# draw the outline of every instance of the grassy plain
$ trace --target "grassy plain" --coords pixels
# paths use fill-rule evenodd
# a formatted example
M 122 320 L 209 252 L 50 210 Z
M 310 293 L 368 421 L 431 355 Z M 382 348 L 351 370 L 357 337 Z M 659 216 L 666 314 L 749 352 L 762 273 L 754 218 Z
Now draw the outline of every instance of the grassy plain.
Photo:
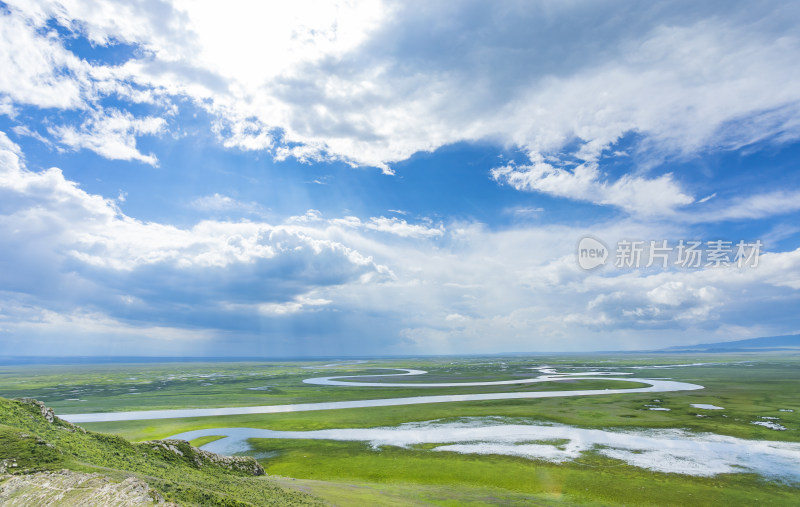
M 21 367 L 0 368 L 0 396 L 35 396 L 39 392 L 59 412 L 78 412 L 276 404 L 516 390 L 619 388 L 608 380 L 472 388 L 354 387 L 304 385 L 301 380 L 312 376 L 383 374 L 388 367 L 424 369 L 431 374 L 419 377 L 395 377 L 399 381 L 459 382 L 524 378 L 539 375 L 532 367 L 550 365 L 561 371 L 576 372 L 589 367 L 632 373 L 627 377 L 666 378 L 703 385 L 703 390 L 660 393 L 636 393 L 582 397 L 452 403 L 289 413 L 83 424 L 90 430 L 119 434 L 133 440 L 160 438 L 195 429 L 222 427 L 250 427 L 290 430 L 392 426 L 407 422 L 487 416 L 568 424 L 586 428 L 679 428 L 751 439 L 800 442 L 800 356 L 783 354 L 716 354 L 705 356 L 639 356 L 456 358 L 385 360 L 323 368 L 321 363 L 243 363 L 175 364 L 44 368 L 35 372 Z M 375 451 L 364 443 L 309 440 L 262 440 L 252 440 L 253 452 L 270 475 L 286 476 L 285 484 L 346 505 L 428 502 L 438 505 L 492 504 L 669 505 L 705 504 L 748 505 L 756 504 L 795 505 L 800 503 L 799 485 L 778 484 L 751 474 L 730 474 L 707 478 L 652 472 L 589 452 L 575 462 L 558 464 L 513 457 L 432 452 L 425 448 L 384 447 Z M 751 423 L 775 416 L 787 431 L 777 431 Z M 690 404 L 711 404 L 726 408 L 718 411 L 696 409 Z M 67 401 L 75 394 L 86 402 Z M 127 394 L 132 387 L 142 395 Z M 652 411 L 653 405 L 670 411 Z M 664 366 L 709 363 L 695 366 Z
M 392 373 L 388 368 L 405 367 L 403 361 L 378 361 L 379 368 L 357 366 L 333 369 L 306 367 L 301 364 L 266 363 L 163 363 L 152 365 L 128 364 L 64 366 L 50 365 L 0 367 L 0 396 L 9 398 L 30 397 L 43 401 L 61 414 L 137 410 L 271 405 L 401 397 L 410 396 L 532 391 L 555 391 L 573 389 L 611 389 L 643 387 L 629 382 L 578 380 L 530 384 L 466 387 L 347 387 L 304 384 L 302 380 L 313 376 L 364 375 L 364 381 L 468 382 L 504 380 L 537 377 L 539 372 L 532 370 L 498 371 L 497 365 L 478 363 L 466 360 L 461 368 L 457 368 L 448 361 L 432 361 L 410 360 L 412 367 L 423 367 L 431 373 L 421 380 L 411 377 L 373 377 L 369 375 Z
M 508 456 L 488 455 L 466 455 L 386 446 L 377 451 L 363 443 L 307 440 L 253 440 L 255 454 L 267 449 L 281 455 L 264 463 L 268 474 L 295 477 L 345 484 L 360 482 L 396 486 L 419 485 L 450 488 L 450 492 L 469 492 L 469 497 L 480 497 L 480 490 L 493 490 L 499 504 L 522 494 L 541 500 L 558 500 L 584 505 L 736 505 L 749 506 L 761 504 L 778 505 L 797 505 L 800 493 L 797 488 L 768 482 L 754 475 L 730 474 L 707 478 L 652 472 L 592 453 L 586 453 L 579 461 L 556 464 Z

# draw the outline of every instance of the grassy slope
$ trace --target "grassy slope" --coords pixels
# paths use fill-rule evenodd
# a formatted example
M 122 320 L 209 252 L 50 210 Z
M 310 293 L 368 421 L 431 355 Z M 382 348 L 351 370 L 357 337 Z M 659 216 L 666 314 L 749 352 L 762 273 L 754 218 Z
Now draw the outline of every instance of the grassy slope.
M 269 478 L 254 476 L 204 461 L 200 467 L 195 463 L 193 452 L 188 445 L 178 447 L 184 455 L 180 456 L 172 452 L 146 444 L 133 444 L 119 436 L 87 432 L 57 419 L 52 423 L 48 423 L 36 405 L 0 398 L 0 459 L 8 464 L 15 462 L 17 466 L 9 469 L 15 473 L 49 470 L 69 469 L 82 472 L 98 472 L 119 480 L 132 476 L 142 479 L 168 500 L 185 505 L 213 505 L 228 506 L 251 505 L 305 505 L 318 503 L 314 498 L 279 486 Z

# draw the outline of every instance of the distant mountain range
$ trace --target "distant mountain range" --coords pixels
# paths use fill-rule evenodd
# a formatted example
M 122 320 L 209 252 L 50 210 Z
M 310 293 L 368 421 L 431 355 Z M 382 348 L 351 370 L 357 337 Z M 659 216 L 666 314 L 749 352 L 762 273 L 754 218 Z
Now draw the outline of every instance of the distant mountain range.
M 768 337 L 755 338 L 733 341 L 669 347 L 660 350 L 666 352 L 724 352 L 769 351 L 796 350 L 800 351 L 800 334 Z

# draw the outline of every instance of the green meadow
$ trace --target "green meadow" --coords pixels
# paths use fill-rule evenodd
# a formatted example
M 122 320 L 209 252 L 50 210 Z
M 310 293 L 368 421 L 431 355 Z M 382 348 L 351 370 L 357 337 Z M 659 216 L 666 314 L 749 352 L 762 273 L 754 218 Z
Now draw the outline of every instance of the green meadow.
M 403 382 L 472 382 L 506 380 L 537 377 L 539 372 L 531 370 L 498 372 L 496 364 L 466 361 L 462 367 L 436 361 L 408 360 L 371 362 L 372 367 L 350 367 L 331 369 L 321 369 L 292 365 L 268 363 L 169 363 L 153 365 L 108 365 L 0 367 L 0 397 L 32 397 L 44 402 L 62 414 L 76 413 L 163 409 L 272 405 L 402 397 L 408 396 L 530 391 L 556 391 L 578 389 L 621 389 L 645 386 L 624 382 L 597 380 L 570 380 L 533 384 L 463 387 L 408 388 L 404 387 L 337 387 L 303 384 L 302 380 L 311 377 L 341 375 L 365 375 L 358 381 Z M 370 376 L 394 372 L 387 369 L 404 367 L 425 369 L 430 373 L 422 378 L 409 377 L 387 378 Z
M 393 426 L 409 422 L 456 420 L 463 417 L 492 417 L 509 422 L 534 421 L 600 429 L 681 429 L 747 439 L 800 442 L 800 356 L 788 354 L 716 354 L 704 356 L 652 356 L 616 355 L 584 357 L 429 358 L 380 360 L 326 367 L 324 363 L 187 363 L 124 365 L 0 367 L 0 397 L 39 397 L 61 414 L 171 408 L 248 406 L 431 395 L 542 390 L 615 389 L 642 386 L 628 381 L 571 379 L 547 383 L 455 388 L 326 386 L 303 384 L 303 378 L 359 374 L 361 382 L 469 382 L 531 378 L 541 373 L 532 368 L 549 364 L 560 372 L 579 372 L 591 368 L 607 368 L 631 378 L 664 378 L 703 385 L 703 390 L 554 398 L 445 403 L 285 413 L 94 423 L 80 425 L 92 431 L 119 435 L 134 442 L 161 438 L 196 429 L 245 427 L 303 431 L 324 429 Z M 341 505 L 489 505 L 493 504 L 522 505 L 707 505 L 800 504 L 800 485 L 782 483 L 749 473 L 725 474 L 707 477 L 649 471 L 590 451 L 577 460 L 559 463 L 510 456 L 462 454 L 431 451 L 431 445 L 373 448 L 361 441 L 251 439 L 249 452 L 280 485 Z M 384 368 L 414 368 L 430 372 L 418 377 L 371 377 L 388 373 Z M 764 420 L 775 421 L 786 428 L 784 432 L 751 423 Z M 724 407 L 724 411 L 693 408 L 690 404 L 708 404 Z M 208 435 L 191 443 L 199 447 L 219 438 Z M 703 365 L 661 367 L 707 362 Z

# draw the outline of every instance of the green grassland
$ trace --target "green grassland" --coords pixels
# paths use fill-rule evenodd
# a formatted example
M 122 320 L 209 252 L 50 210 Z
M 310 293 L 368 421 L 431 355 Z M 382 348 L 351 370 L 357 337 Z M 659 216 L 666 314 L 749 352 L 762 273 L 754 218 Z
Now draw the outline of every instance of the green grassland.
M 240 426 L 286 430 L 311 430 L 331 428 L 388 426 L 405 422 L 476 416 L 520 417 L 592 428 L 628 427 L 657 428 L 682 428 L 754 439 L 800 441 L 800 361 L 800 357 L 748 356 L 715 357 L 716 365 L 662 369 L 624 370 L 643 378 L 667 377 L 705 386 L 703 390 L 660 393 L 636 393 L 580 397 L 485 401 L 274 414 L 264 414 L 84 424 L 87 428 L 118 433 L 135 440 L 164 437 L 188 430 L 230 426 Z M 473 392 L 473 388 L 395 388 L 389 389 L 302 385 L 299 389 L 308 387 L 314 401 L 331 401 L 356 398 L 343 397 L 341 393 L 360 392 L 361 399 L 370 398 Z M 607 380 L 571 380 L 544 384 L 493 386 L 505 390 L 561 390 L 631 387 L 638 385 Z M 651 360 L 626 358 L 626 366 L 645 366 L 655 364 L 683 364 L 689 362 L 686 357 Z M 764 416 L 779 418 L 788 431 L 775 431 L 750 423 Z M 464 360 L 464 369 L 486 372 L 478 378 L 489 379 L 491 370 L 498 364 L 475 366 Z M 166 408 L 182 408 L 197 405 L 191 402 L 183 403 L 185 394 L 175 394 L 174 403 Z M 709 411 L 693 408 L 689 405 L 702 403 L 724 406 L 725 411 Z M 436 359 L 431 365 L 418 360 L 411 365 L 433 371 Z M 654 405 L 653 399 L 661 400 L 657 405 L 671 411 L 651 411 L 644 405 Z M 313 370 L 302 370 L 295 382 L 316 374 Z M 574 359 L 567 364 L 575 366 L 592 366 L 589 362 Z M 137 405 L 116 405 L 121 410 L 138 409 Z M 201 406 L 237 406 L 220 400 L 218 405 L 206 404 Z M 519 360 L 519 366 L 545 363 Z M 265 397 L 254 400 L 253 404 L 265 404 Z M 320 399 L 320 391 L 330 393 L 330 397 Z M 309 402 L 308 398 L 297 398 L 296 403 Z M 548 358 L 547 364 L 556 364 L 555 358 Z M 334 375 L 341 372 L 329 370 L 325 375 Z M 381 392 L 384 396 L 374 396 L 373 391 Z M 530 376 L 530 370 L 520 370 Z M 606 364 L 595 361 L 596 366 Z M 358 370 L 345 370 L 354 374 Z
M 800 489 L 768 482 L 754 475 L 732 474 L 706 478 L 652 472 L 592 453 L 586 453 L 579 461 L 557 464 L 507 456 L 487 455 L 464 455 L 446 452 L 435 452 L 386 446 L 374 451 L 365 443 L 309 440 L 281 440 L 253 439 L 255 453 L 266 451 L 278 452 L 280 457 L 264 461 L 267 473 L 337 483 L 366 482 L 375 484 L 402 485 L 414 484 L 428 486 L 448 487 L 453 491 L 470 491 L 470 497 L 480 497 L 480 489 L 493 491 L 500 504 L 504 496 L 527 495 L 536 499 L 557 500 L 584 505 L 735 505 L 750 506 L 759 504 L 796 505 L 800 497 Z
M 395 377 L 393 381 L 463 382 L 534 377 L 540 373 L 529 368 L 546 364 L 563 371 L 581 371 L 585 367 L 618 367 L 632 378 L 667 378 L 703 385 L 703 390 L 656 393 L 637 393 L 576 397 L 485 401 L 302 412 L 83 424 L 93 431 L 118 434 L 135 441 L 162 438 L 189 430 L 222 427 L 246 427 L 292 430 L 393 426 L 408 422 L 491 416 L 514 420 L 563 423 L 585 428 L 676 428 L 752 439 L 800 442 L 800 356 L 788 354 L 716 354 L 705 356 L 644 357 L 631 355 L 580 357 L 445 358 L 371 361 L 365 364 L 321 368 L 321 363 L 234 363 L 134 365 L 103 367 L 0 368 L 0 393 L 30 396 L 34 393 L 51 393 L 48 403 L 70 412 L 281 404 L 476 392 L 504 392 L 516 390 L 564 390 L 633 387 L 637 384 L 615 385 L 615 381 L 572 379 L 566 382 L 472 388 L 356 387 L 303 385 L 302 379 L 314 376 L 371 375 L 390 373 L 379 368 L 415 368 L 431 372 L 420 377 Z M 408 448 L 386 447 L 376 450 L 361 442 L 253 439 L 251 452 L 280 483 L 343 505 L 401 505 L 417 503 L 440 505 L 500 504 L 539 505 L 711 505 L 800 505 L 800 487 L 768 481 L 753 474 L 730 474 L 707 478 L 652 472 L 587 451 L 578 461 L 559 464 L 507 456 L 473 455 L 429 451 L 425 446 Z M 778 431 L 751 424 L 763 417 L 777 417 L 787 431 Z M 719 411 L 696 409 L 689 405 L 702 403 L 726 407 Z M 80 405 L 62 398 L 82 388 Z M 136 382 L 141 395 L 129 395 L 121 390 Z M 698 363 L 709 365 L 657 368 L 651 366 Z M 192 442 L 199 445 L 213 441 L 213 436 Z M 646 404 L 671 410 L 652 412 Z M 255 392 L 248 387 L 267 387 Z
M 391 507 L 411 505 L 440 506 L 472 506 L 497 505 L 526 507 L 533 506 L 551 506 L 580 505 L 568 501 L 561 495 L 515 493 L 511 491 L 497 488 L 474 486 L 456 486 L 407 483 L 367 482 L 356 480 L 345 482 L 339 482 L 272 476 L 277 482 L 288 487 L 310 493 L 324 499 L 334 505 L 351 506 Z
M 301 380 L 314 376 L 387 374 L 392 370 L 370 368 L 310 369 L 295 365 L 263 363 L 172 363 L 152 365 L 25 366 L 0 367 L 0 396 L 9 398 L 30 397 L 43 401 L 62 414 L 112 411 L 271 405 L 388 398 L 411 396 L 533 391 L 555 391 L 571 389 L 623 389 L 646 386 L 629 382 L 578 380 L 567 380 L 543 383 L 469 387 L 431 387 L 427 388 L 338 386 L 334 387 L 305 384 Z M 474 366 L 467 363 L 462 371 L 454 371 L 453 366 L 416 360 L 412 365 L 423 367 L 431 372 L 421 380 L 411 377 L 365 377 L 364 382 L 370 379 L 383 382 L 397 379 L 436 382 L 446 379 L 451 382 L 473 382 L 532 378 L 540 373 L 530 370 L 498 374 L 496 365 L 481 364 Z M 404 367 L 402 362 L 387 361 L 382 368 Z

